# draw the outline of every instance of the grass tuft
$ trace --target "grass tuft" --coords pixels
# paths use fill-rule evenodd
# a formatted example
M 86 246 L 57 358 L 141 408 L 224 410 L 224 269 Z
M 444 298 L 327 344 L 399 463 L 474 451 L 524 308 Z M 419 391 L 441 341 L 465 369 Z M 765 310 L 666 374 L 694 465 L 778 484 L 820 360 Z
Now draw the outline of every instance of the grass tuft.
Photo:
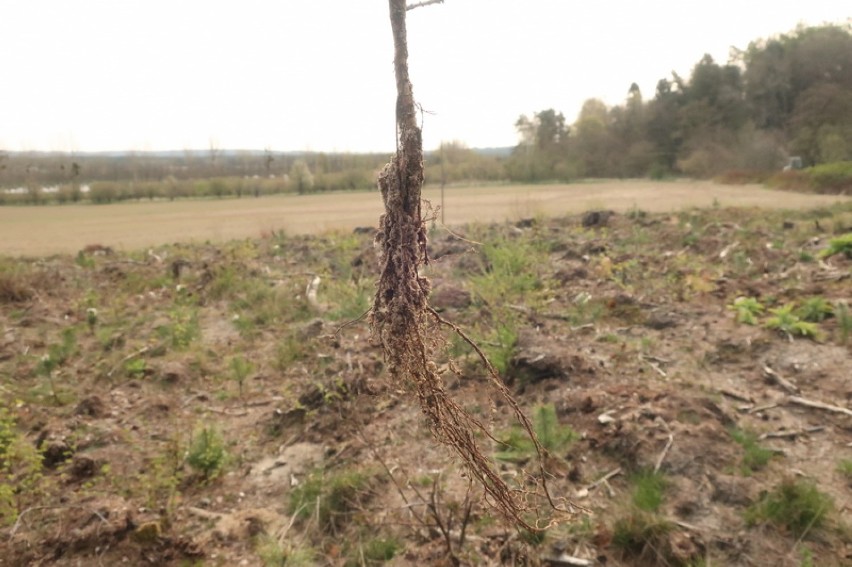
M 813 482 L 800 479 L 786 479 L 770 492 L 764 494 L 760 500 L 746 510 L 745 519 L 748 524 L 770 523 L 791 533 L 794 537 L 802 538 L 808 533 L 821 527 L 833 509 L 833 501 L 830 496 L 818 490 Z

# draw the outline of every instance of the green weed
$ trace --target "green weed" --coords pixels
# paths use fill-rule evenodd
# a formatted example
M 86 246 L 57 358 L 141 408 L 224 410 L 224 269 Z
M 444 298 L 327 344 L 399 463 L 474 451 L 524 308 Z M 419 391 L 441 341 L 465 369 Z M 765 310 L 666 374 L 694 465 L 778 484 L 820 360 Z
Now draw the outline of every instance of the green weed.
M 170 323 L 157 328 L 157 331 L 161 338 L 166 341 L 174 348 L 178 350 L 184 350 L 188 348 L 194 340 L 200 337 L 201 334 L 197 311 L 195 308 L 183 307 L 178 306 L 170 310 L 169 314 Z
M 127 375 L 131 377 L 140 377 L 144 375 L 147 368 L 147 364 L 145 359 L 141 358 L 135 358 L 127 361 L 124 366 Z
M 533 411 L 532 418 L 534 431 L 542 447 L 552 455 L 557 457 L 564 452 L 577 437 L 576 433 L 570 426 L 559 424 L 554 404 L 538 405 Z M 535 455 L 535 445 L 523 428 L 516 426 L 501 434 L 497 434 L 497 439 L 501 446 L 501 450 L 494 455 L 496 459 L 511 462 L 525 462 Z
M 334 280 L 328 283 L 326 295 L 330 303 L 335 306 L 327 315 L 331 320 L 354 320 L 364 315 L 371 305 L 373 290 L 373 286 L 363 282 L 344 281 L 340 282 Z
M 537 272 L 538 267 L 544 263 L 545 255 L 529 241 L 522 239 L 500 239 L 491 241 L 483 247 L 484 265 L 481 273 L 471 278 L 472 287 L 476 295 L 482 299 L 485 304 L 496 306 L 509 302 L 522 300 L 529 305 L 529 294 L 543 287 L 542 281 Z
M 735 442 L 742 446 L 744 452 L 741 465 L 741 471 L 743 475 L 748 476 L 755 472 L 764 468 L 775 454 L 772 450 L 762 447 L 758 442 L 758 437 L 753 431 L 734 428 L 730 428 L 729 433 Z
M 318 470 L 290 491 L 289 512 L 305 520 L 315 514 L 320 527 L 329 533 L 336 533 L 346 524 L 356 510 L 367 498 L 371 476 L 359 471 L 347 471 L 330 473 Z
M 394 538 L 376 537 L 361 543 L 350 553 L 350 558 L 345 562 L 345 567 L 366 567 L 380 565 L 394 558 L 401 548 L 400 542 Z
M 292 364 L 306 357 L 309 351 L 309 347 L 305 341 L 299 340 L 296 336 L 291 334 L 286 336 L 278 345 L 276 349 L 276 355 L 274 361 L 274 365 L 276 369 L 283 372 L 288 370 Z
M 837 324 L 839 343 L 844 345 L 848 343 L 850 336 L 852 336 L 852 313 L 849 308 L 848 304 L 844 302 L 841 302 L 836 305 L 834 314 L 837 322 Z
M 642 470 L 632 476 L 631 481 L 633 485 L 633 489 L 631 497 L 633 505 L 638 509 L 647 512 L 654 512 L 658 510 L 663 501 L 665 489 L 667 485 L 664 474 L 650 470 Z
M 275 537 L 268 535 L 263 535 L 255 542 L 255 548 L 258 555 L 263 563 L 264 567 L 307 567 L 315 565 L 316 559 L 316 554 L 313 549 L 303 546 L 297 546 L 289 542 L 281 542 Z
M 771 491 L 764 494 L 760 500 L 746 510 L 745 515 L 746 522 L 750 525 L 767 522 L 790 532 L 794 537 L 801 538 L 811 531 L 820 528 L 833 510 L 833 501 L 831 497 L 819 491 L 813 482 L 800 479 L 786 479 Z
M 852 482 L 852 459 L 842 459 L 837 466 L 837 471 L 849 481 Z
M 29 504 L 31 499 L 39 495 L 42 478 L 42 455 L 25 437 L 18 432 L 14 416 L 4 407 L 0 407 L 0 525 L 13 523 L 17 518 L 20 511 Z

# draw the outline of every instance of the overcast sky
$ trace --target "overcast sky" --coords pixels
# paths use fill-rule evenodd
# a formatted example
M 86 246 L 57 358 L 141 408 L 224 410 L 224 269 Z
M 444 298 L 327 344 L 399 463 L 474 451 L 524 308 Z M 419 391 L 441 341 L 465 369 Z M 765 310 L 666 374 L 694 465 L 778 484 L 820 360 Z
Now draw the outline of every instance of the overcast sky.
M 394 109 L 393 54 L 387 0 L 2 0 L 0 18 L 0 149 L 73 151 L 195 149 L 210 148 L 339 151 L 390 151 L 394 146 Z M 718 0 L 698 3 L 681 0 L 449 0 L 409 12 L 410 69 L 416 98 L 425 110 L 424 145 L 433 149 L 443 140 L 459 140 L 473 147 L 514 145 L 518 140 L 513 125 L 519 115 L 555 107 L 572 123 L 584 100 L 596 96 L 611 105 L 623 102 L 632 81 L 651 99 L 657 81 L 674 71 L 685 77 L 705 52 L 724 64 L 732 47 L 746 48 L 750 41 L 792 31 L 798 24 L 851 23 L 849 2 L 837 0 Z

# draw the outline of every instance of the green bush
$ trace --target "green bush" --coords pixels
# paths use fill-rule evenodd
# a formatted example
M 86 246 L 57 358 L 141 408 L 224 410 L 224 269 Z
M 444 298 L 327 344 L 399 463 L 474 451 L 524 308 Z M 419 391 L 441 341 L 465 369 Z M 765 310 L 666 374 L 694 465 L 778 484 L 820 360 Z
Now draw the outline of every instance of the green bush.
M 808 299 L 801 305 L 797 311 L 798 316 L 805 321 L 818 323 L 821 322 L 833 314 L 833 308 L 830 302 L 821 296 L 816 296 Z
M 827 248 L 820 251 L 819 256 L 821 258 L 827 258 L 836 254 L 843 253 L 848 258 L 852 258 L 852 233 L 846 233 L 846 234 L 830 240 Z
M 190 446 L 187 456 L 187 462 L 194 469 L 199 472 L 208 480 L 214 478 L 221 472 L 225 465 L 227 457 L 224 441 L 220 433 L 214 428 L 205 426 L 197 432 Z
M 814 323 L 801 320 L 794 312 L 794 305 L 791 303 L 778 308 L 769 310 L 772 316 L 766 320 L 765 325 L 766 329 L 774 329 L 785 333 L 787 336 L 792 337 L 797 335 L 813 339 L 821 338 L 818 326 Z
M 852 190 L 852 160 L 818 165 L 805 170 L 811 185 L 817 192 L 824 193 L 838 193 Z

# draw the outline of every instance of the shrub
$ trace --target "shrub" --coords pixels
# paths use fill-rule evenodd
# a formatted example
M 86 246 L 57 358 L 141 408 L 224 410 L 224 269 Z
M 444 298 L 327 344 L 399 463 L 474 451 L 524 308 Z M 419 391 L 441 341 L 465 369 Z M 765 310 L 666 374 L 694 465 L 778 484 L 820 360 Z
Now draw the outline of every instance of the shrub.
M 801 305 L 797 311 L 798 316 L 803 320 L 810 322 L 821 322 L 833 314 L 833 309 L 831 303 L 821 296 L 816 296 L 808 299 Z
M 842 253 L 848 258 L 852 258 L 852 233 L 846 233 L 846 234 L 830 240 L 827 248 L 820 251 L 819 257 L 824 259 L 837 254 Z
M 215 428 L 205 426 L 197 432 L 189 448 L 187 459 L 188 464 L 194 469 L 199 472 L 208 480 L 214 478 L 221 472 L 225 465 L 227 454 L 222 436 Z
M 810 181 L 810 185 L 818 192 L 823 193 L 840 193 L 848 190 L 852 190 L 852 161 L 845 161 L 818 165 L 804 170 Z
M 764 311 L 764 307 L 757 299 L 749 297 L 738 297 L 732 304 L 728 306 L 728 309 L 735 311 L 735 320 L 739 323 L 754 325 L 758 322 L 756 318 Z
M 773 316 L 767 319 L 765 323 L 766 328 L 771 329 L 777 329 L 792 338 L 797 335 L 814 339 L 818 339 L 820 335 L 818 326 L 814 323 L 803 321 L 794 313 L 794 305 L 791 303 L 784 306 L 770 310 Z

